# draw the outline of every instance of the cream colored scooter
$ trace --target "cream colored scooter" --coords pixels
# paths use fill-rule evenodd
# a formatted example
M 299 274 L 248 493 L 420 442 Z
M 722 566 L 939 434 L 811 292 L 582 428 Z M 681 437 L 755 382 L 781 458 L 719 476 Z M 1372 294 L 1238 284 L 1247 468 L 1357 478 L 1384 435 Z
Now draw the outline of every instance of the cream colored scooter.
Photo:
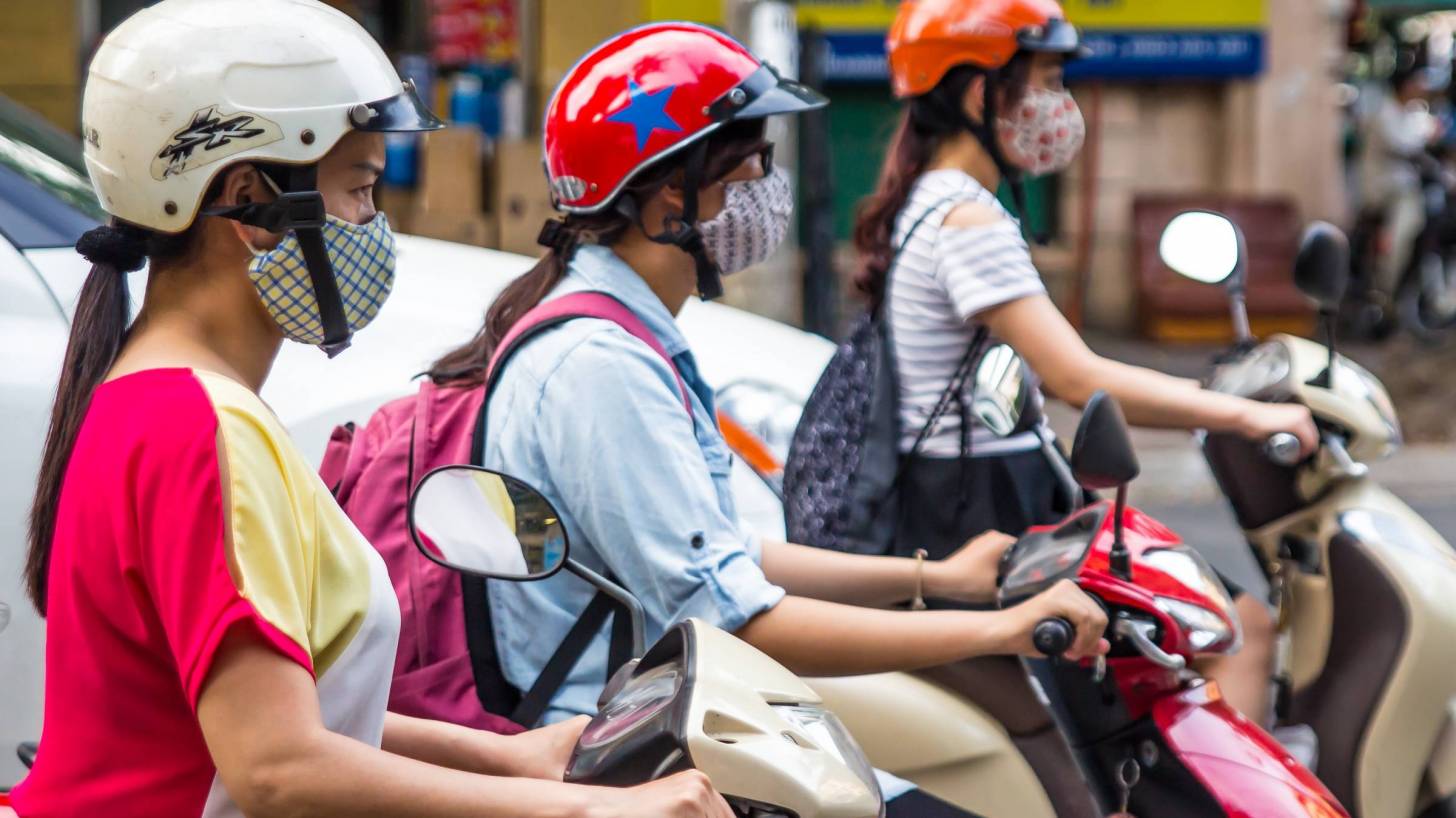
M 1385 388 L 1371 373 L 1335 353 L 1333 318 L 1349 270 L 1345 237 L 1330 225 L 1316 224 L 1306 234 L 1295 269 L 1296 284 L 1319 304 L 1328 337 L 1327 345 L 1281 334 L 1255 345 L 1242 309 L 1244 245 L 1236 226 L 1219 214 L 1192 211 L 1174 218 L 1161 238 L 1164 263 L 1187 277 L 1208 283 L 1228 284 L 1240 346 L 1212 373 L 1209 388 L 1262 401 L 1299 403 L 1313 410 L 1323 443 L 1314 457 L 1298 462 L 1298 442 L 1283 434 L 1262 448 L 1230 435 L 1206 435 L 1205 454 L 1269 580 L 1281 627 L 1282 696 L 1278 716 L 1285 723 L 1310 725 L 1319 738 L 1317 774 L 1356 818 L 1456 818 L 1456 553 L 1429 524 L 1371 478 L 1366 463 L 1390 454 L 1401 442 L 1399 423 Z
M 565 531 L 547 498 L 517 479 L 473 466 L 449 466 L 426 475 L 411 498 L 408 527 L 423 555 L 447 568 L 480 577 L 517 581 L 541 580 L 564 568 L 618 601 L 630 613 L 634 658 L 611 678 L 600 699 L 598 713 L 583 731 L 566 771 L 566 781 L 609 786 L 631 786 L 693 768 L 704 772 L 741 818 L 883 818 L 885 807 L 874 771 L 850 734 L 810 687 L 769 657 L 726 632 L 692 619 L 669 630 L 644 654 L 642 605 L 623 588 L 569 558 Z

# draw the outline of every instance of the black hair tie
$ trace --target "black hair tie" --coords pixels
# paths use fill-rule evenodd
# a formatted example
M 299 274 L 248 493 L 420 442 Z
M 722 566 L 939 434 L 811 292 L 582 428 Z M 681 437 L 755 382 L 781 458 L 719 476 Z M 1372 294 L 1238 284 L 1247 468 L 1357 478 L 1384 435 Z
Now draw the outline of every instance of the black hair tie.
M 148 253 L 148 232 L 131 226 L 102 225 L 85 232 L 75 245 L 77 251 L 93 265 L 109 265 L 123 273 L 129 273 L 140 269 L 146 264 Z
M 560 255 L 567 255 L 578 240 L 574 230 L 568 229 L 566 221 L 552 218 L 545 221 L 537 237 L 537 244 L 551 249 Z

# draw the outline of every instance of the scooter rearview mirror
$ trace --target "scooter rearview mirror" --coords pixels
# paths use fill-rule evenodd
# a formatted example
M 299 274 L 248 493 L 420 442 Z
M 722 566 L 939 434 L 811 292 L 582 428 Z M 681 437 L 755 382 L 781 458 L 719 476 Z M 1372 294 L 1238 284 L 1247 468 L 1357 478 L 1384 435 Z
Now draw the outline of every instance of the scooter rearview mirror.
M 1070 457 L 1072 470 L 1080 485 L 1089 490 L 1104 490 L 1126 485 L 1138 476 L 1140 467 L 1131 443 L 1123 414 L 1116 400 L 1105 392 L 1098 390 L 1091 398 L 1085 407 L 1075 435 Z
M 1224 215 L 1206 211 L 1186 211 L 1174 217 L 1163 231 L 1159 246 L 1160 257 L 1167 266 L 1180 275 L 1205 284 L 1220 284 L 1226 282 L 1238 271 L 1241 261 L 1241 239 L 1237 227 Z
M 446 568 L 481 577 L 519 581 L 543 579 L 555 573 L 566 563 L 568 547 L 566 533 L 553 506 L 538 491 L 514 477 L 478 467 L 461 465 L 440 468 L 426 475 L 412 495 L 407 518 L 410 535 L 423 555 Z
M 981 357 L 974 373 L 974 389 L 971 411 L 982 427 L 999 437 L 1010 437 L 1034 428 L 1040 414 L 1034 398 L 1034 391 L 1023 361 L 1009 345 L 997 344 L 987 349 Z
M 1126 580 L 1131 580 L 1130 556 L 1124 541 L 1123 530 L 1128 484 L 1140 474 L 1140 466 L 1131 443 L 1124 415 L 1115 399 L 1104 391 L 1095 392 L 1085 407 L 1075 435 L 1070 458 L 1071 468 L 1078 482 L 1087 490 L 1117 489 L 1114 511 L 1114 539 L 1109 559 L 1111 573 Z
M 1310 224 L 1303 235 L 1295 262 L 1294 279 L 1297 288 L 1318 305 L 1328 354 L 1327 366 L 1311 383 L 1317 386 L 1328 387 L 1332 379 L 1332 371 L 1337 357 L 1336 316 L 1349 282 L 1350 274 L 1350 251 L 1347 237 L 1339 228 L 1326 222 L 1317 221 Z
M 1229 297 L 1235 338 L 1240 347 L 1252 343 L 1252 334 L 1245 304 L 1247 269 L 1247 250 L 1244 235 L 1238 226 L 1225 215 L 1210 211 L 1185 211 L 1172 219 L 1161 236 L 1159 248 L 1160 256 L 1165 265 L 1186 278 L 1208 284 L 1224 284 Z
M 1294 281 L 1298 289 L 1317 304 L 1322 311 L 1332 311 L 1338 309 L 1347 288 L 1350 272 L 1349 244 L 1345 235 L 1337 226 L 1316 220 L 1307 228 L 1301 240 L 1294 267 Z

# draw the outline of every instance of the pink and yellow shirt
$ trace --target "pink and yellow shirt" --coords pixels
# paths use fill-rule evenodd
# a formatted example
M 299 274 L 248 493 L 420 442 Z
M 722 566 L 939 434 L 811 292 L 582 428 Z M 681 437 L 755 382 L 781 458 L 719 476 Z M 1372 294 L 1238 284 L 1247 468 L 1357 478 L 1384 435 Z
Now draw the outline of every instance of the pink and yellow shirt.
M 146 816 L 241 816 L 217 776 L 194 711 L 219 645 L 230 631 L 244 629 L 312 673 L 325 727 L 378 747 L 399 631 L 399 611 L 383 562 L 348 519 L 269 409 L 247 388 L 216 374 L 181 369 L 143 371 L 103 384 L 96 391 L 78 436 L 64 482 L 50 561 L 44 727 L 36 767 L 11 796 L 21 818 L 69 815 Z

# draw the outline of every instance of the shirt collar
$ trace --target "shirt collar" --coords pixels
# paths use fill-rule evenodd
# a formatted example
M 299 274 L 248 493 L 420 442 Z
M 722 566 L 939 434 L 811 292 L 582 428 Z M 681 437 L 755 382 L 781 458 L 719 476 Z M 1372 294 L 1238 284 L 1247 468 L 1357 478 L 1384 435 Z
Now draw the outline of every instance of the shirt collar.
M 588 244 L 580 247 L 576 250 L 569 265 L 569 274 L 591 289 L 604 292 L 618 299 L 634 313 L 656 336 L 669 356 L 675 357 L 689 350 L 687 342 L 671 313 L 643 279 L 608 247 Z

